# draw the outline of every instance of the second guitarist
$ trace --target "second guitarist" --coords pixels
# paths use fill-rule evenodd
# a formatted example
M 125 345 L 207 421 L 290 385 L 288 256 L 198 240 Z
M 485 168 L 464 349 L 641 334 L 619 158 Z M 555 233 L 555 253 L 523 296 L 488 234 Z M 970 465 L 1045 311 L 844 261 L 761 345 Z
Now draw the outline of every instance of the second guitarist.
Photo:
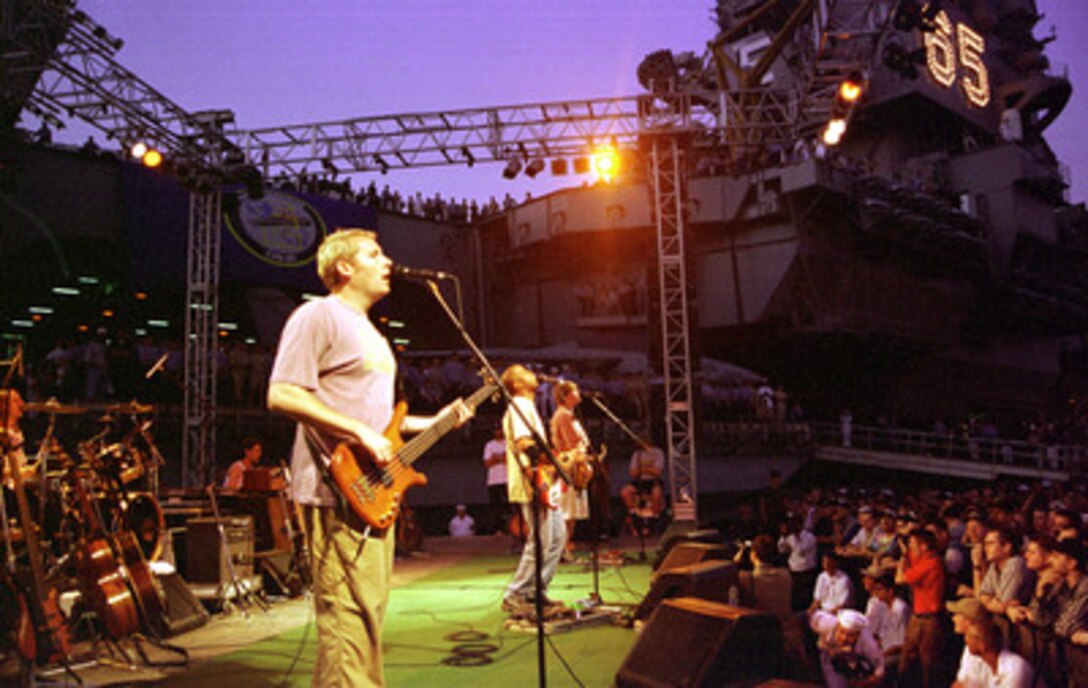
M 299 421 L 292 453 L 292 497 L 303 506 L 303 518 L 310 545 L 318 647 L 313 671 L 315 686 L 384 686 L 380 636 L 386 611 L 394 557 L 393 529 L 368 529 L 354 512 L 340 508 L 332 488 L 323 478 L 335 445 L 346 440 L 357 445 L 378 465 L 389 464 L 396 448 L 384 433 L 393 418 L 396 363 L 388 342 L 368 318 L 371 307 L 390 292 L 391 263 L 371 231 L 347 228 L 328 235 L 317 250 L 317 273 L 331 294 L 302 305 L 291 314 L 282 332 L 270 381 L 268 408 Z M 421 432 L 446 414 L 455 414 L 458 424 L 466 422 L 473 412 L 459 399 L 432 417 L 405 416 L 398 430 L 405 433 Z
M 568 380 L 560 380 L 554 387 L 554 395 L 557 408 L 550 422 L 551 440 L 555 451 L 559 453 L 573 452 L 577 454 L 587 455 L 590 450 L 590 440 L 582 424 L 575 414 L 575 410 L 582 400 L 578 384 Z M 589 518 L 589 508 L 588 491 L 563 483 L 560 504 L 566 523 L 566 542 L 562 561 L 573 561 L 574 542 L 573 535 L 576 521 Z M 587 460 L 579 459 L 573 470 L 592 470 Z
M 537 412 L 534 400 L 538 384 L 537 376 L 522 365 L 514 364 L 502 373 L 501 380 L 521 414 L 508 407 L 503 420 L 503 429 L 507 444 L 507 468 L 508 494 L 511 505 L 521 509 L 528 530 L 520 561 L 503 598 L 502 606 L 505 611 L 517 614 L 526 613 L 537 595 L 542 595 L 545 607 L 562 606 L 547 597 L 545 590 L 556 573 L 566 540 L 566 533 L 562 511 L 557 508 L 558 480 L 545 480 L 545 487 L 551 484 L 553 494 L 546 497 L 539 513 L 539 521 L 534 521 L 531 506 L 533 490 L 542 487 L 534 483 L 543 469 L 535 466 L 529 456 L 538 454 L 531 430 L 521 418 L 524 417 L 541 438 L 547 437 L 544 425 Z M 542 564 L 541 589 L 536 589 L 535 564 L 539 555 Z M 540 531 L 541 553 L 535 550 L 534 529 Z

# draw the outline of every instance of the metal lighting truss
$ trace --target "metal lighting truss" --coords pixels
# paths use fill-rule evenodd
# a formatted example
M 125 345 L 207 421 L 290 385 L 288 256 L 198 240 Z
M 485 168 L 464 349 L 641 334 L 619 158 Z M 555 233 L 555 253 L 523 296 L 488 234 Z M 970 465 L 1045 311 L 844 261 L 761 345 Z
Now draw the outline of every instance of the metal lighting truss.
M 0 0 L 0 28 L 3 32 L 0 68 L 41 74 L 28 102 L 42 112 L 82 119 L 122 143 L 145 140 L 177 165 L 185 164 L 205 175 L 190 203 L 185 347 L 186 391 L 182 466 L 186 483 L 203 484 L 215 456 L 215 368 L 221 198 L 216 185 L 240 164 L 253 164 L 265 176 L 295 177 L 339 163 L 361 172 L 586 154 L 587 148 L 603 144 L 647 150 L 657 241 L 670 480 L 679 520 L 695 519 L 696 495 L 690 328 L 692 324 L 686 284 L 683 207 L 686 156 L 711 155 L 726 163 L 759 157 L 746 154 L 794 143 L 803 120 L 800 95 L 820 91 L 824 84 L 779 89 L 757 86 L 754 77 L 737 87 L 709 91 L 685 88 L 630 97 L 585 99 L 485 108 L 388 115 L 240 131 L 228 130 L 233 118 L 229 110 L 190 114 L 112 59 L 120 44 L 70 3 L 57 0 Z M 815 36 L 823 37 L 836 2 L 806 0 L 781 33 L 793 33 L 812 12 Z M 767 52 L 777 52 L 787 43 L 784 36 Z M 765 55 L 756 72 L 765 70 L 771 59 Z M 880 0 L 855 3 L 875 8 Z
M 636 96 L 559 101 L 499 107 L 373 116 L 234 132 L 227 136 L 266 177 L 281 175 L 292 177 L 319 171 L 324 163 L 345 164 L 356 172 L 384 172 L 389 170 L 524 159 L 584 155 L 590 146 L 606 144 L 634 148 L 640 137 L 657 134 L 690 135 L 694 146 L 719 148 L 732 122 L 737 121 L 741 106 L 748 108 L 754 99 L 769 110 L 788 113 L 789 101 L 786 95 L 763 89 L 733 92 L 686 92 L 661 97 L 650 93 Z M 791 135 L 785 116 L 744 128 L 739 137 L 738 146 L 756 148 L 768 141 L 786 141 Z M 683 121 L 676 119 L 674 103 L 678 98 L 685 104 Z

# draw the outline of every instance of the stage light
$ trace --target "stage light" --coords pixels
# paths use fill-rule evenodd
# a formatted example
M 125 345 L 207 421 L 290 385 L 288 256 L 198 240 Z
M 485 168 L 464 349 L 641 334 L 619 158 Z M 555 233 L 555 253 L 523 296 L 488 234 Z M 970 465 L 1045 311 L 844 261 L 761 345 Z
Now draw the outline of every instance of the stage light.
M 519 159 L 515 158 L 511 158 L 507 163 L 502 172 L 503 177 L 510 180 L 514 179 L 521 170 L 522 165 Z
M 139 161 L 145 166 L 151 168 L 156 168 L 163 164 L 163 157 L 162 153 L 144 141 L 138 141 L 130 147 L 129 152 L 132 158 Z
M 559 176 L 566 175 L 568 170 L 568 164 L 566 159 L 561 158 L 557 158 L 551 161 L 551 171 L 554 176 Z
M 841 83 L 838 91 L 839 97 L 844 103 L 854 103 L 861 97 L 863 88 L 860 82 L 850 78 Z
M 475 162 L 475 158 L 468 146 L 462 146 L 461 151 L 466 163 L 469 168 L 473 167 Z
M 575 174 L 585 174 L 589 172 L 591 168 L 591 162 L 589 158 L 585 157 L 578 157 L 573 160 L 573 169 Z
M 829 121 L 822 135 L 822 139 L 825 144 L 829 146 L 835 146 L 840 143 L 846 130 L 846 121 L 842 118 L 835 118 Z
M 602 179 L 607 182 L 611 181 L 617 173 L 619 168 L 618 154 L 615 148 L 611 146 L 603 146 L 596 149 L 592 155 L 592 167 L 596 174 Z
M 863 97 L 866 84 L 865 76 L 860 72 L 854 72 L 848 78 L 841 82 L 836 92 L 835 101 L 832 107 L 831 117 L 822 134 L 822 141 L 829 146 L 836 146 L 842 141 L 853 113 L 858 103 Z
M 145 166 L 153 169 L 159 167 L 163 161 L 163 157 L 161 153 L 155 149 L 151 149 L 142 157 L 142 161 Z
M 545 163 L 543 159 L 537 158 L 528 163 L 523 172 L 530 178 L 534 178 L 545 169 Z

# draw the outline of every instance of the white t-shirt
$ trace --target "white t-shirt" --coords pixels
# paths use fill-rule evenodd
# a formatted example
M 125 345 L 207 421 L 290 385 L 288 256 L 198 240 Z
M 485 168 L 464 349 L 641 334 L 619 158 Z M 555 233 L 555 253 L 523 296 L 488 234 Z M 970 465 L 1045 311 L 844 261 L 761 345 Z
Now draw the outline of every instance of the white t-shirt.
M 814 535 L 808 529 L 804 529 L 798 534 L 791 534 L 781 537 L 779 541 L 779 552 L 784 553 L 788 552 L 788 566 L 790 571 L 797 572 L 810 572 L 818 566 L 818 543 Z
M 819 574 L 815 585 L 813 599 L 819 602 L 820 609 L 824 611 L 834 613 L 842 608 L 851 606 L 853 598 L 853 585 L 851 580 L 845 572 L 838 570 L 832 578 L 825 570 Z
M 1033 668 L 1026 660 L 1011 651 L 1003 650 L 999 654 L 996 674 L 982 658 L 971 654 L 965 647 L 956 679 L 966 688 L 1032 688 Z
M 470 515 L 466 514 L 462 516 L 455 515 L 449 522 L 449 534 L 453 537 L 466 537 L 474 535 L 474 518 Z
M 507 471 L 505 459 L 487 468 L 487 485 L 505 485 L 507 481 Z M 506 443 L 504 439 L 491 439 L 485 446 L 483 450 L 483 460 L 486 466 L 487 461 L 495 456 L 505 457 L 506 451 Z
M 869 600 L 866 613 L 869 623 L 868 627 L 878 642 L 882 651 L 895 647 L 900 647 L 904 644 L 906 626 L 910 615 L 910 609 L 904 600 L 897 597 L 893 600 L 891 608 L 873 595 Z

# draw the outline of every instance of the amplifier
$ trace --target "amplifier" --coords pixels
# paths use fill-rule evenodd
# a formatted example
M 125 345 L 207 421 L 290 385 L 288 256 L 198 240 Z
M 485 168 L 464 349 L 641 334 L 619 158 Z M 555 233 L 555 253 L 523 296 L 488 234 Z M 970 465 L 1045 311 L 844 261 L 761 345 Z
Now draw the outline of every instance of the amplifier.
M 260 467 L 245 470 L 243 473 L 241 490 L 246 491 L 281 491 L 287 488 L 287 481 L 282 467 Z
M 252 516 L 228 516 L 217 520 L 213 518 L 195 518 L 188 521 L 186 532 L 187 569 L 186 578 L 193 583 L 222 583 L 231 581 L 231 574 L 224 551 L 228 552 L 236 576 L 240 578 L 251 577 L 254 572 L 254 526 Z M 223 527 L 221 536 L 219 526 L 220 522 Z

